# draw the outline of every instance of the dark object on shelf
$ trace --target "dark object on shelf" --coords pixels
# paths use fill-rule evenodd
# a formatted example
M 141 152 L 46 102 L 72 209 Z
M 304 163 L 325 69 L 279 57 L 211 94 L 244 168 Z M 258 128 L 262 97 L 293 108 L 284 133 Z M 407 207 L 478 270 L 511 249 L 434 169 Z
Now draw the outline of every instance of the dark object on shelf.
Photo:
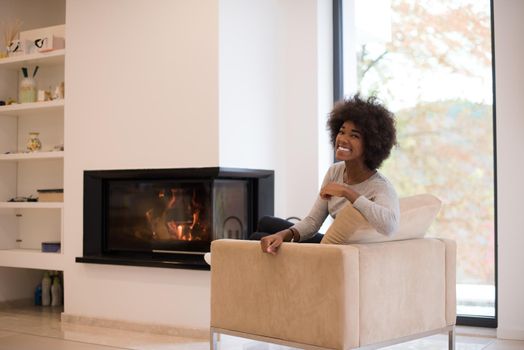
M 0 100 L 0 106 L 5 106 L 6 104 L 6 102 L 2 100 Z
M 41 306 L 42 304 L 42 287 L 39 283 L 35 289 L 34 296 L 34 305 L 37 306 Z
M 41 247 L 41 251 L 44 252 L 60 252 L 61 244 L 60 242 L 42 242 Z
M 37 189 L 37 192 L 40 193 L 63 193 L 63 189 Z
M 14 197 L 8 200 L 8 202 L 37 202 L 38 200 L 38 198 L 34 198 L 31 194 L 31 196 L 27 197 L 20 196 Z

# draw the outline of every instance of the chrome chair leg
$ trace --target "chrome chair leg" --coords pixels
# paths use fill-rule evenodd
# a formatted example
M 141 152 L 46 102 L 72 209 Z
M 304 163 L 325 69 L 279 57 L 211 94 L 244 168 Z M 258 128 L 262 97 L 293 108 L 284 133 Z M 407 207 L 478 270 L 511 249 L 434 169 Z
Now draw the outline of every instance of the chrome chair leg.
M 210 333 L 210 350 L 218 350 L 217 343 L 218 334 L 215 332 L 213 328 L 211 328 Z
M 455 328 L 453 325 L 453 327 L 448 333 L 448 350 L 455 350 Z

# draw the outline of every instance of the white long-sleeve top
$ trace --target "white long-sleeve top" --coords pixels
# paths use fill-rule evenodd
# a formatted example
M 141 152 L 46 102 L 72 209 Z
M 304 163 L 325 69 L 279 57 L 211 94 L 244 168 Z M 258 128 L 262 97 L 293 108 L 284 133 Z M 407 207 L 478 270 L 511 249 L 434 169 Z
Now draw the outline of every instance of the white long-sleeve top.
M 386 177 L 378 171 L 368 179 L 358 184 L 350 185 L 344 183 L 344 178 L 345 162 L 337 162 L 330 167 L 323 180 L 322 187 L 331 182 L 337 183 L 350 188 L 361 195 L 352 203 L 353 207 L 360 211 L 370 224 L 378 232 L 389 236 L 395 233 L 399 225 L 399 202 L 397 194 L 393 186 Z M 329 199 L 325 200 L 318 195 L 313 207 L 307 216 L 302 220 L 293 226 L 300 234 L 300 241 L 310 238 L 319 230 L 328 214 L 335 218 L 338 212 L 347 205 L 351 205 L 350 201 L 344 197 L 337 197 L 333 196 Z

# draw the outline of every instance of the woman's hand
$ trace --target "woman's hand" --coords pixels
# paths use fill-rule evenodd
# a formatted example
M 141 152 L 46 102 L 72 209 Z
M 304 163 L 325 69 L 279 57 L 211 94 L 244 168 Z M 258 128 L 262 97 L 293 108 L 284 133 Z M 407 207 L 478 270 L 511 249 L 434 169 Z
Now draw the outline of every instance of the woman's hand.
M 276 255 L 282 243 L 287 240 L 291 238 L 292 234 L 290 230 L 286 229 L 287 230 L 280 231 L 274 234 L 263 237 L 260 242 L 262 251 L 269 254 Z
M 321 188 L 320 195 L 322 199 L 329 199 L 333 196 L 338 197 L 344 197 L 352 203 L 361 195 L 350 188 L 343 185 L 336 183 L 332 182 Z

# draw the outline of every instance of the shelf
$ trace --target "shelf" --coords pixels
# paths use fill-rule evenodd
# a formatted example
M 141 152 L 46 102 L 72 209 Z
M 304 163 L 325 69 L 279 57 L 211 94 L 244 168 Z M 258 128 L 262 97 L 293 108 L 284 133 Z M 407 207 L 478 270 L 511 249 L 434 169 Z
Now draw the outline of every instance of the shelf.
M 0 69 L 8 69 L 19 70 L 22 66 L 30 64 L 34 65 L 38 64 L 43 66 L 48 65 L 55 65 L 64 64 L 65 54 L 65 49 L 61 49 L 45 53 L 39 53 L 27 54 L 13 57 L 1 58 L 0 61 Z
M 2 217 L 0 224 L 4 243 L 0 248 L 0 267 L 6 267 L 51 270 L 63 270 L 66 263 L 66 258 L 63 253 L 41 252 L 40 245 L 41 241 L 63 240 L 64 210 L 64 202 L 7 202 L 8 199 L 19 194 L 24 195 L 34 192 L 36 188 L 63 188 L 63 180 L 65 152 L 52 149 L 54 144 L 63 143 L 64 127 L 65 100 L 63 98 L 50 101 L 14 104 L 0 107 L 0 142 L 2 146 L 0 153 L 0 189 L 4 189 L 0 202 L 0 210 Z M 28 67 L 30 73 L 34 72 L 36 66 L 40 67 L 37 79 L 41 87 L 52 87 L 65 80 L 65 49 L 0 58 L 0 92 L 4 98 L 16 94 L 23 67 Z M 23 136 L 33 130 L 37 130 L 46 136 L 42 139 L 47 146 L 37 152 L 26 152 Z M 5 249 L 15 247 L 28 247 L 36 249 Z M 17 245 L 14 241 L 15 237 L 21 240 Z M 4 154 L 7 150 L 14 153 Z M 62 199 L 58 197 L 49 199 Z
M 58 100 L 18 104 L 14 104 L 6 106 L 0 106 L 0 116 L 4 115 L 7 116 L 21 116 L 27 114 L 33 114 L 36 112 L 58 111 L 63 112 L 65 101 L 63 98 Z
M 51 270 L 63 270 L 64 262 L 64 255 L 60 253 L 41 252 L 40 250 L 26 249 L 7 249 L 1 250 L 0 248 L 0 266 L 5 267 L 28 268 Z
M 0 209 L 62 209 L 64 206 L 64 202 L 0 202 Z
M 0 154 L 0 161 L 15 161 L 34 160 L 57 159 L 64 159 L 64 151 L 55 151 L 53 152 L 40 152 L 22 153 L 4 154 Z

